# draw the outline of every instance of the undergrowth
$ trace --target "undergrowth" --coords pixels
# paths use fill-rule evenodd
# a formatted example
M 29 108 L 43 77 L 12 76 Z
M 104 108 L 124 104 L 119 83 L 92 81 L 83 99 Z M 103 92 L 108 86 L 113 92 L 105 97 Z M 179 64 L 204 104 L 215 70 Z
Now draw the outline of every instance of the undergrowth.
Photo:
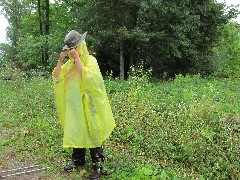
M 105 79 L 106 87 L 110 100 L 117 126 L 108 140 L 104 143 L 106 158 L 105 166 L 114 172 L 102 179 L 223 179 L 237 179 L 240 175 L 240 158 L 239 154 L 240 140 L 240 102 L 239 79 L 225 79 L 203 78 L 198 75 L 192 76 L 177 76 L 172 80 L 161 82 L 151 82 L 148 73 L 129 78 L 126 82 L 110 78 Z M 43 178 L 50 179 L 68 179 L 87 178 L 91 171 L 90 156 L 86 157 L 89 162 L 80 174 L 75 172 L 66 175 L 62 170 L 66 160 L 71 157 L 71 149 L 62 149 L 61 144 L 63 133 L 59 124 L 54 104 L 54 96 L 51 78 L 34 77 L 25 79 L 21 77 L 10 81 L 1 80 L 0 96 L 1 100 L 0 109 L 0 162 L 8 164 L 11 157 L 22 163 L 30 162 L 52 167 Z

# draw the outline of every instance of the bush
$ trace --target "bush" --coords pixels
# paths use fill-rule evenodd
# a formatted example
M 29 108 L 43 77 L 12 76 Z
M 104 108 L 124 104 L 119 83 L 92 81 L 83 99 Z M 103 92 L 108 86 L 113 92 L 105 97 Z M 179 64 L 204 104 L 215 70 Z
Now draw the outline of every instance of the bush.
M 114 172 L 106 177 L 106 179 L 222 179 L 237 179 L 240 173 L 239 164 L 239 136 L 240 112 L 239 102 L 240 96 L 238 79 L 211 79 L 203 78 L 199 75 L 193 76 L 185 76 L 179 75 L 172 81 L 155 83 L 151 82 L 148 74 L 143 73 L 139 76 L 134 76 L 126 82 L 109 78 L 105 81 L 107 90 L 109 94 L 111 105 L 117 125 L 110 138 L 105 142 L 106 166 Z M 71 157 L 71 149 L 61 149 L 62 133 L 54 106 L 53 91 L 50 79 L 37 77 L 28 79 L 19 78 L 13 81 L 1 81 L 0 128 L 1 141 L 0 158 L 8 165 L 14 161 L 8 161 L 12 153 L 15 154 L 14 162 L 20 161 L 24 163 L 30 160 L 45 167 L 51 165 L 51 171 L 45 174 L 44 178 L 66 179 L 70 176 L 74 179 L 87 178 L 91 170 L 89 153 L 87 158 L 89 162 L 80 174 L 76 173 L 66 174 L 61 171 L 66 159 Z

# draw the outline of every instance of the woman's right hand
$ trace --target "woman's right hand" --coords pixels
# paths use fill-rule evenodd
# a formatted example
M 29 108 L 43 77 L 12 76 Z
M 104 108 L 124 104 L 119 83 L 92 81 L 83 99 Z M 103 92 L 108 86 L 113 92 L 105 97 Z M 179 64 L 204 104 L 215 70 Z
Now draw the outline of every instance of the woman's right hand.
M 60 53 L 59 60 L 60 61 L 62 62 L 67 55 L 67 51 L 63 51 Z

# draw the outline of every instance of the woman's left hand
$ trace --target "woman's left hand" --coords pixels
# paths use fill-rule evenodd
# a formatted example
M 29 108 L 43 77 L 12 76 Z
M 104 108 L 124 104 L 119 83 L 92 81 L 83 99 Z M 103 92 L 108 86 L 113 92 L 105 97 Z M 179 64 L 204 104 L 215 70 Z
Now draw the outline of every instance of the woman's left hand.
M 80 60 L 79 54 L 78 53 L 75 48 L 74 48 L 70 50 L 70 54 L 75 61 L 78 60 Z
M 80 59 L 80 57 L 78 53 L 75 48 L 74 48 L 70 50 L 70 54 L 74 60 L 77 68 L 80 74 L 81 76 L 82 74 L 82 63 Z

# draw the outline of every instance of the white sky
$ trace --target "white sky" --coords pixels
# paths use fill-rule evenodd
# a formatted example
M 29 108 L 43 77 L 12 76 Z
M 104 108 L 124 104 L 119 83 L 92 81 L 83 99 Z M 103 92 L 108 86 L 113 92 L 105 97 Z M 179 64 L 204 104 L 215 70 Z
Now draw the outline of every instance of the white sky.
M 0 17 L 0 43 L 2 43 L 6 42 L 6 27 L 8 26 L 8 22 L 5 18 L 1 12 Z M 2 8 L 1 6 L 0 9 L 0 13 L 2 9 Z
M 2 43 L 6 42 L 6 27 L 8 26 L 8 22 L 7 21 L 3 15 L 4 14 L 0 14 L 0 43 Z M 231 5 L 231 4 L 235 5 L 240 4 L 240 0 L 225 0 L 227 3 L 227 5 Z M 237 19 L 235 20 L 239 22 L 240 22 L 240 14 Z M 216 0 L 219 2 L 224 2 L 224 0 Z M 0 6 L 0 12 L 2 8 Z M 240 7 L 239 8 L 240 10 Z

